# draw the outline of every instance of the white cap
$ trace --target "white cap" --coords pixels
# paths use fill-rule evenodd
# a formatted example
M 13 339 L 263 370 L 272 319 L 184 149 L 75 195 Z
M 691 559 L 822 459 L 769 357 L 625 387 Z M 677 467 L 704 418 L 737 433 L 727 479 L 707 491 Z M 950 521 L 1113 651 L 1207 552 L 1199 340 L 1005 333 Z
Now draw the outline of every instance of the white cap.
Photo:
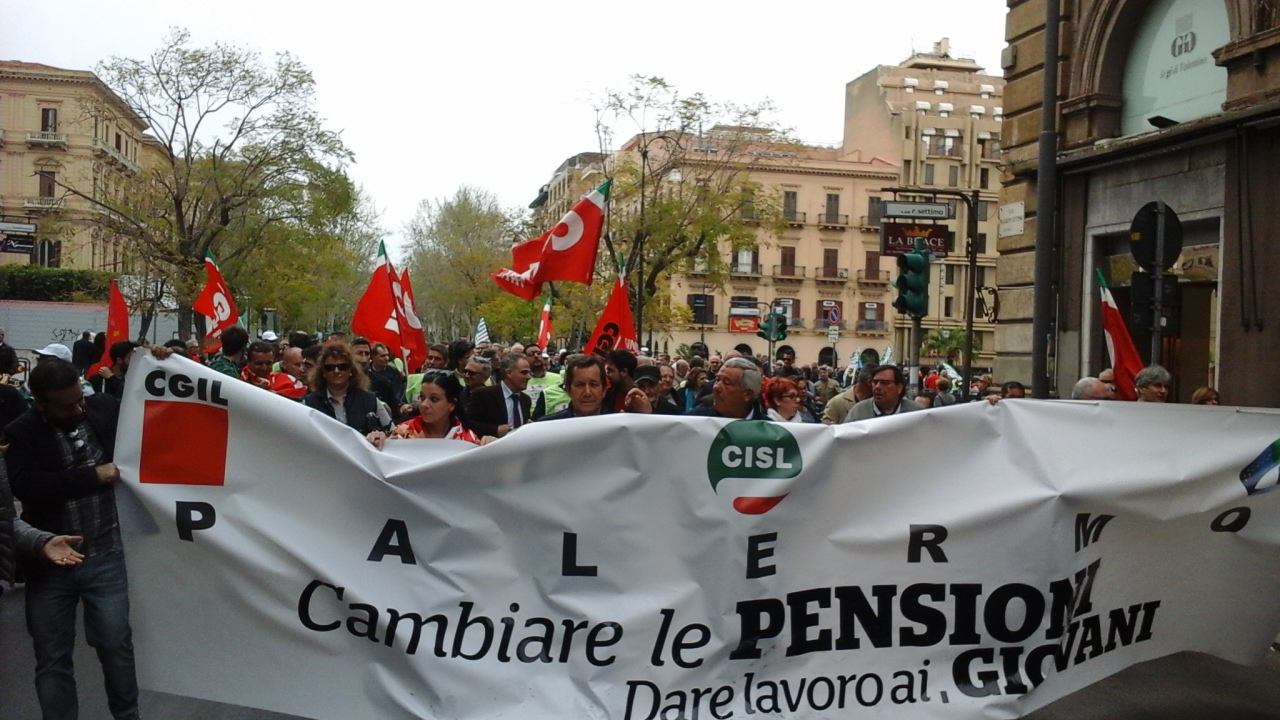
M 277 334 L 269 330 L 262 333 L 261 338 L 263 341 L 272 342 L 276 342 L 279 338 Z
M 35 353 L 42 356 L 52 356 L 69 363 L 72 362 L 72 352 L 67 346 L 56 343 L 52 343 L 39 350 L 34 350 Z

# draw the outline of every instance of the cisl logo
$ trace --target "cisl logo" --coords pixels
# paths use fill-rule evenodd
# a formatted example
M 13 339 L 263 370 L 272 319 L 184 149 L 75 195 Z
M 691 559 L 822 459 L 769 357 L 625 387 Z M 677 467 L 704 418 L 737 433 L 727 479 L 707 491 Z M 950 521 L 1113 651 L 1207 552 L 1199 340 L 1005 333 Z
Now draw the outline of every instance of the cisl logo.
M 1272 491 L 1280 487 L 1280 438 L 1265 447 L 1261 454 L 1241 470 L 1239 477 L 1248 495 L 1256 495 Z
M 734 509 L 743 514 L 758 515 L 769 511 L 785 498 L 792 480 L 802 472 L 803 462 L 797 441 L 781 424 L 762 421 L 740 420 L 730 423 L 721 429 L 711 445 L 707 461 L 707 469 L 711 485 L 717 494 L 731 496 Z

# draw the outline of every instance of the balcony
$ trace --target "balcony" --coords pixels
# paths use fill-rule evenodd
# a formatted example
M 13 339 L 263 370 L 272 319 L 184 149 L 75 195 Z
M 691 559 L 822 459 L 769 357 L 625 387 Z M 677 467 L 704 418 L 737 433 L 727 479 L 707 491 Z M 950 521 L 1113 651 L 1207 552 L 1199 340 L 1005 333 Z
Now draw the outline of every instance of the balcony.
M 957 145 L 950 147 L 929 147 L 926 152 L 927 156 L 932 157 L 940 157 L 959 158 L 963 156 L 963 149 Z
M 708 275 L 709 272 L 705 265 L 696 265 L 687 271 L 686 275 L 697 277 L 702 277 Z
M 745 208 L 740 211 L 740 218 L 745 222 L 758 223 L 762 221 L 763 217 L 758 211 L 750 208 Z
M 831 326 L 826 316 L 824 316 L 813 320 L 813 330 L 825 331 Z M 839 330 L 843 330 L 847 329 L 846 324 L 846 320 L 842 319 L 835 325 Z
M 858 320 L 856 324 L 856 331 L 861 334 L 888 334 L 888 325 L 886 321 L 872 320 Z
M 847 268 L 825 267 L 815 268 L 815 277 L 819 283 L 826 283 L 843 284 L 847 283 L 849 276 L 849 271 Z
M 788 326 L 789 328 L 802 329 L 806 327 L 806 321 L 804 318 L 796 317 L 787 318 Z
M 886 270 L 872 270 L 860 269 L 857 273 L 857 280 L 860 285 L 873 286 L 887 286 L 890 280 L 889 275 L 891 274 Z
M 67 134 L 58 132 L 44 132 L 28 131 L 26 134 L 26 144 L 33 145 L 60 147 L 67 147 Z
M 118 165 L 118 166 L 135 174 L 140 172 L 141 168 L 140 164 L 128 158 L 122 153 L 104 140 L 96 138 L 93 141 L 94 150 L 99 154 L 106 157 Z
M 805 225 L 807 221 L 807 213 L 793 210 L 783 210 L 783 219 L 791 226 L 797 227 Z
M 772 268 L 772 275 L 775 280 L 783 282 L 802 282 L 806 275 L 806 268 L 802 266 L 788 265 L 774 265 Z
M 700 318 L 695 314 L 692 324 L 695 326 L 713 326 L 718 324 L 718 316 L 714 314 L 705 314 Z
M 881 216 L 860 216 L 858 226 L 864 230 L 871 229 L 879 229 L 882 221 Z
M 823 213 L 818 215 L 817 224 L 820 229 L 842 230 L 848 227 L 849 216 L 845 214 L 829 213 Z
M 23 207 L 28 210 L 43 211 L 55 211 L 61 209 L 64 203 L 62 198 L 54 197 L 25 197 L 23 201 Z
M 731 263 L 729 269 L 730 275 L 737 276 L 762 276 L 762 266 L 758 264 Z

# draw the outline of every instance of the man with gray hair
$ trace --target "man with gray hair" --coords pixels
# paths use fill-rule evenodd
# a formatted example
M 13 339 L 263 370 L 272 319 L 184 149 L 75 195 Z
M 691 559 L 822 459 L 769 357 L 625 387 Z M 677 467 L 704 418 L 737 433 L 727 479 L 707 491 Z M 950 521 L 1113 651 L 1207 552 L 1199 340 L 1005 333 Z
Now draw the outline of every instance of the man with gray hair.
M 1167 396 L 1172 379 L 1171 374 L 1164 368 L 1157 364 L 1152 364 L 1139 371 L 1135 377 L 1134 381 L 1138 396 L 1137 402 L 1147 402 L 1162 403 L 1166 402 Z
M 768 419 L 760 400 L 763 377 L 761 370 L 754 362 L 743 357 L 734 357 L 725 361 L 716 377 L 712 392 L 714 401 L 710 407 L 697 407 L 684 414 L 688 416 L 705 416 L 738 419 L 752 419 L 761 420 Z
M 1114 392 L 1108 385 L 1099 378 L 1089 376 L 1080 379 L 1073 387 L 1071 394 L 1071 399 L 1080 400 L 1114 400 Z

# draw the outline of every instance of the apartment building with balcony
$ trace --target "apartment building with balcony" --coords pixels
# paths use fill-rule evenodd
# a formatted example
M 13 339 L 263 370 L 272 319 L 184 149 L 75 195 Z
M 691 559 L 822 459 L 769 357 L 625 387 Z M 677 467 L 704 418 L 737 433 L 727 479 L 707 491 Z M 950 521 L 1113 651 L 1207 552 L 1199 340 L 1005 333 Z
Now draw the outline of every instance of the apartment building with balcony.
M 62 69 L 31 62 L 0 61 L 0 214 L 6 222 L 37 226 L 34 236 L 22 232 L 0 233 L 0 264 L 38 264 L 47 266 L 122 271 L 128 269 L 128 258 L 122 242 L 85 221 L 103 210 L 88 198 L 110 198 L 139 177 L 150 147 L 145 138 L 146 124 L 92 72 Z
M 800 362 L 845 363 L 854 353 L 873 348 L 881 353 L 892 337 L 890 272 L 880 260 L 878 234 L 858 212 L 880 194 L 879 189 L 896 181 L 900 171 L 896 165 L 879 158 L 844 157 L 841 148 L 789 144 L 783 161 L 763 161 L 750 165 L 751 181 L 780 195 L 784 227 L 779 233 L 760 228 L 758 245 L 725 254 L 727 270 L 722 285 L 711 284 L 708 275 L 695 271 L 671 276 L 670 302 L 689 306 L 692 324 L 655 331 L 654 342 L 661 349 L 703 341 L 714 354 L 734 349 L 751 354 L 767 354 L 768 342 L 756 335 L 761 314 L 774 310 L 788 318 L 788 338 L 774 347 L 775 356 L 790 349 Z M 838 340 L 831 342 L 828 335 L 834 310 Z M 744 209 L 744 220 L 753 221 L 752 210 Z
M 874 194 L 862 210 L 868 226 L 879 228 L 887 219 L 882 216 L 883 201 L 890 200 L 945 202 L 953 206 L 952 219 L 943 222 L 955 235 L 954 251 L 936 263 L 930 286 L 930 313 L 923 321 L 925 333 L 934 328 L 963 329 L 969 313 L 974 312 L 975 366 L 988 367 L 994 365 L 998 294 L 995 277 L 998 220 L 996 208 L 1001 186 L 999 159 L 1004 79 L 985 74 L 973 59 L 955 56 L 945 38 L 929 52 L 917 52 L 899 65 L 876 67 L 846 85 L 843 147 L 847 157 L 879 157 L 901 168 L 901 176 L 889 185 L 913 188 L 911 192 Z M 967 204 L 952 196 L 933 194 L 929 191 L 977 193 L 978 233 L 974 307 L 966 303 L 969 268 L 966 254 Z M 897 317 L 894 345 L 898 359 L 906 359 L 910 319 Z M 886 256 L 880 266 L 897 274 L 895 259 Z

